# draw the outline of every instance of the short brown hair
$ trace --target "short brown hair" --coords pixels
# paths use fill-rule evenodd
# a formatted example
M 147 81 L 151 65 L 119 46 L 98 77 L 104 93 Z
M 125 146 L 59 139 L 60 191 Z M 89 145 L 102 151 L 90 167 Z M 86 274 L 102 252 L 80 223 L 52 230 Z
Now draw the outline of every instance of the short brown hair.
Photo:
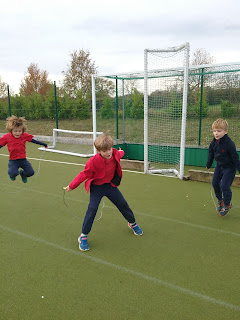
M 28 121 L 23 117 L 18 117 L 13 115 L 13 116 L 7 118 L 6 120 L 7 120 L 6 124 L 6 128 L 10 133 L 15 128 L 22 127 L 22 131 L 25 132 L 26 130 L 26 126 L 24 122 Z
M 113 140 L 111 136 L 110 136 L 107 131 L 106 133 L 99 135 L 95 140 L 94 144 L 95 148 L 99 151 L 106 151 L 113 147 Z
M 221 129 L 227 132 L 228 130 L 228 122 L 225 120 L 220 118 L 216 120 L 215 120 L 212 125 L 212 130 L 217 129 Z

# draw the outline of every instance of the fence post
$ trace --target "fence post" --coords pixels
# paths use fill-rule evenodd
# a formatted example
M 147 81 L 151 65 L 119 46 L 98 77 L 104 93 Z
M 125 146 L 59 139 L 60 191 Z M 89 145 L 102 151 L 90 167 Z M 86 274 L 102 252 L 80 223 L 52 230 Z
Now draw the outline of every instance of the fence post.
M 54 80 L 54 96 L 55 108 L 56 122 L 56 127 L 58 130 L 58 112 L 57 97 L 56 87 L 56 83 Z
M 204 68 L 202 68 L 201 79 L 201 84 L 200 99 L 200 105 L 199 120 L 199 135 L 198 144 L 200 147 L 201 143 L 201 137 L 202 121 L 202 110 L 203 94 L 203 80 Z
M 9 85 L 7 85 L 8 99 L 9 112 L 9 116 L 13 115 L 11 113 L 11 107 L 10 96 Z
M 123 127 L 123 141 L 125 144 L 125 118 L 124 111 L 125 113 L 124 106 L 124 79 L 122 79 L 122 111 Z
M 118 136 L 118 80 L 116 76 L 116 139 L 120 138 Z

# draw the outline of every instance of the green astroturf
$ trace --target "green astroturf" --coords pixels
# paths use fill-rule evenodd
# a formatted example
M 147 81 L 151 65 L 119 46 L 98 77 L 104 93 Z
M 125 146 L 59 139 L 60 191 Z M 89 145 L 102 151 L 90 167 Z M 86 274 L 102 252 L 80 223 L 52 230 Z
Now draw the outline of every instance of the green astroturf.
M 138 223 L 144 232 L 142 237 L 136 237 L 127 226 L 127 222 L 108 200 L 104 199 L 103 217 L 94 224 L 89 237 L 90 252 L 79 252 L 77 241 L 89 198 L 83 186 L 65 195 L 66 207 L 63 201 L 63 192 L 62 187 L 67 185 L 84 167 L 67 163 L 85 163 L 86 159 L 48 153 L 42 154 L 34 144 L 27 144 L 27 157 L 61 162 L 41 161 L 40 171 L 37 177 L 39 160 L 29 159 L 37 173 L 24 185 L 19 176 L 14 183 L 7 175 L 8 158 L 1 154 L 7 154 L 7 148 L 0 149 L 0 180 L 1 202 L 0 231 L 1 254 L 0 273 L 0 320 L 65 320 L 90 319 L 121 320 L 125 319 L 198 320 L 240 319 L 240 231 L 240 188 L 233 188 L 233 207 L 228 216 L 221 218 L 216 214 L 210 191 L 209 184 L 124 171 L 120 189 L 134 212 Z M 72 217 L 72 213 L 81 218 Z

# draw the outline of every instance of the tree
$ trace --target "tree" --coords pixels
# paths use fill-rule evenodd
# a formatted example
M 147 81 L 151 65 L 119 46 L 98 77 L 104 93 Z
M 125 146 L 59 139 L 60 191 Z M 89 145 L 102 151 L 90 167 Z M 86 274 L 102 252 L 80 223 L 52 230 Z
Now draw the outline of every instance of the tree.
M 190 100 L 194 99 L 195 96 L 196 98 L 196 92 L 199 92 L 200 86 L 201 88 L 201 83 L 205 84 L 210 79 L 212 75 L 208 75 L 204 74 L 204 68 L 200 68 L 192 71 L 192 75 L 189 75 L 188 84 L 189 82 L 189 98 Z M 193 57 L 191 61 L 191 65 L 199 65 L 212 64 L 214 60 L 214 57 L 209 54 L 205 49 L 201 48 L 199 48 L 193 53 Z M 195 75 L 193 74 L 196 73 Z
M 193 57 L 190 64 L 195 65 L 212 64 L 214 61 L 215 60 L 213 56 L 211 56 L 209 52 L 208 52 L 203 48 L 199 48 L 193 53 Z
M 200 116 L 200 112 L 202 117 L 207 117 L 209 113 L 209 104 L 208 104 L 206 91 L 207 90 L 203 89 L 202 96 L 201 98 L 201 90 L 199 89 L 197 93 L 197 101 L 195 107 L 194 105 L 194 110 L 197 115 Z M 200 102 L 202 99 L 202 105 L 201 107 Z
M 64 78 L 63 82 L 63 86 L 67 93 L 74 97 L 80 89 L 84 98 L 91 94 L 91 76 L 96 73 L 97 67 L 95 67 L 95 62 L 91 60 L 90 53 L 89 51 L 85 51 L 82 49 L 78 51 L 76 50 L 70 54 L 71 58 L 71 61 L 67 71 L 63 71 Z
M 8 94 L 7 89 L 7 85 L 6 83 L 2 81 L 1 76 L 0 79 L 0 119 L 6 119 L 6 118 L 8 115 L 8 109 L 7 96 Z
M 110 97 L 106 97 L 104 100 L 103 104 L 100 110 L 101 116 L 104 119 L 108 119 L 113 118 L 114 113 L 113 110 L 113 106 L 112 101 Z
M 132 96 L 133 103 L 132 106 L 130 113 L 130 115 L 132 118 L 139 119 L 143 119 L 144 117 L 144 107 L 143 98 L 143 94 L 139 93 L 137 89 L 135 88 L 133 93 Z
M 125 80 L 124 83 L 125 89 L 127 94 L 132 95 L 134 93 L 134 89 L 138 89 L 138 80 L 136 79 L 131 79 L 129 80 Z
M 50 90 L 52 84 L 51 83 L 48 79 L 48 75 L 47 71 L 39 69 L 37 64 L 33 63 L 31 63 L 28 68 L 25 76 L 20 85 L 20 95 L 26 96 L 30 95 L 34 93 L 38 93 L 43 96 L 46 96 L 48 91 Z
M 97 99 L 96 104 L 97 110 L 99 110 L 103 104 L 105 99 L 114 95 L 115 91 L 115 86 L 113 81 L 102 78 L 96 78 L 95 84 L 96 96 Z
M 221 107 L 222 117 L 224 118 L 228 118 L 233 116 L 235 110 L 234 105 L 234 104 L 227 100 L 223 100 L 221 103 Z
M 0 77 L 0 98 L 3 98 L 7 96 L 8 95 L 7 90 L 7 85 L 6 83 L 2 81 L 1 76 Z

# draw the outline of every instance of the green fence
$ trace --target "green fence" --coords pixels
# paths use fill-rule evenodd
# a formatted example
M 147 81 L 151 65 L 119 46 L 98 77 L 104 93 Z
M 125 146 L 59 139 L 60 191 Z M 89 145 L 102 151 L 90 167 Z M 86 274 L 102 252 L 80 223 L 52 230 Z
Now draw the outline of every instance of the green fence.
M 208 146 L 213 137 L 211 129 L 212 122 L 220 117 L 226 119 L 229 124 L 229 135 L 240 150 L 240 141 L 239 137 L 240 127 L 240 64 L 230 64 L 191 66 L 189 70 L 188 98 L 185 163 L 186 165 L 205 166 Z M 97 114 L 97 131 L 109 131 L 118 144 L 123 142 L 127 158 L 132 159 L 143 160 L 144 123 L 142 110 L 143 106 L 143 73 L 133 73 L 113 76 L 100 77 L 96 92 Z M 28 121 L 28 131 L 36 135 L 52 135 L 52 129 L 56 128 L 73 130 L 92 131 L 91 96 L 84 97 L 80 94 L 72 98 L 54 84 L 46 97 L 36 94 L 30 96 L 10 95 L 11 91 L 8 86 L 8 96 L 0 98 L 0 132 L 5 133 L 5 118 L 10 115 L 25 116 Z M 160 108 L 149 110 L 149 117 L 153 117 L 160 125 L 160 129 L 154 133 L 161 139 L 161 144 L 149 148 L 161 148 L 162 152 L 173 152 L 177 146 L 173 146 L 172 150 L 164 147 L 163 140 L 171 144 L 163 128 L 170 124 L 162 122 L 161 112 L 167 112 Z M 158 92 L 163 100 L 172 98 L 169 92 L 174 90 L 173 88 L 163 91 L 159 88 Z M 105 83 L 106 79 L 111 86 L 111 92 L 104 87 Z M 154 91 L 150 93 L 148 99 L 155 99 Z M 177 120 L 173 118 L 171 125 Z M 159 77 L 167 76 L 159 74 Z

